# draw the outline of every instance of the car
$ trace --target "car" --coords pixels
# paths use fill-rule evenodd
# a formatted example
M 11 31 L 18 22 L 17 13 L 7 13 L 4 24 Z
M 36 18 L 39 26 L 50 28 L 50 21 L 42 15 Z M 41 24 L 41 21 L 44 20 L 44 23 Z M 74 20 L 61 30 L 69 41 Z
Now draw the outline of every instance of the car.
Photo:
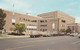
M 68 36 L 71 34 L 69 33 L 65 34 Z
M 78 38 L 80 38 L 80 34 L 78 34 Z
M 31 38 L 41 37 L 42 35 L 43 34 L 36 33 L 35 34 L 31 34 L 30 37 Z
M 70 36 L 74 37 L 78 35 L 78 33 L 71 33 Z

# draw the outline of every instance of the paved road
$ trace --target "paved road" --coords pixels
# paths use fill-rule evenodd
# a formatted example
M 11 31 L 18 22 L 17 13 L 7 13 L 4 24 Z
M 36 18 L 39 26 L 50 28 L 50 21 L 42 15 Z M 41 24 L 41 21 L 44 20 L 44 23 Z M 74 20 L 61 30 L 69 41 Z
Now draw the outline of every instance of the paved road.
M 48 37 L 34 38 L 25 38 L 11 39 L 6 39 L 0 40 L 0 50 L 80 50 L 80 39 L 76 37 L 62 36 L 59 36 L 55 37 Z

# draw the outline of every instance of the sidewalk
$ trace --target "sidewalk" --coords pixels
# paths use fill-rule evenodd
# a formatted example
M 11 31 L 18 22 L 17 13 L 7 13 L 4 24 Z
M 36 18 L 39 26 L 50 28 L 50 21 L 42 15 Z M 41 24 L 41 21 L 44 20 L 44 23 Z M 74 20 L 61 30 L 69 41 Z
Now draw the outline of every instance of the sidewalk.
M 0 39 L 6 39 L 17 38 L 28 38 L 30 36 L 18 36 L 8 35 L 5 37 L 0 37 Z

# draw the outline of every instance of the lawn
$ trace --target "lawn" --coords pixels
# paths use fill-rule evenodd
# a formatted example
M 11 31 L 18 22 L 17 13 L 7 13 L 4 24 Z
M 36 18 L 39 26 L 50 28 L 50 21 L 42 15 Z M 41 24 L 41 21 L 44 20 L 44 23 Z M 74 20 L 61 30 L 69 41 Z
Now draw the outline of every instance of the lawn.
M 6 37 L 8 36 L 4 34 L 0 34 L 0 37 Z

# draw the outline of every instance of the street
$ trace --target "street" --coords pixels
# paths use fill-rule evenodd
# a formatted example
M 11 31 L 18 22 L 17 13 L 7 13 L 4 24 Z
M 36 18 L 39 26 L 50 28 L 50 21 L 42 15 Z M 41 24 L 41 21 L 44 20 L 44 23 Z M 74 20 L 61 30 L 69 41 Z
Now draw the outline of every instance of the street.
M 24 38 L 10 39 L 4 39 L 0 40 L 0 50 L 80 50 L 80 39 L 77 37 L 63 36 L 57 36 L 53 37 L 47 37 L 33 38 Z

